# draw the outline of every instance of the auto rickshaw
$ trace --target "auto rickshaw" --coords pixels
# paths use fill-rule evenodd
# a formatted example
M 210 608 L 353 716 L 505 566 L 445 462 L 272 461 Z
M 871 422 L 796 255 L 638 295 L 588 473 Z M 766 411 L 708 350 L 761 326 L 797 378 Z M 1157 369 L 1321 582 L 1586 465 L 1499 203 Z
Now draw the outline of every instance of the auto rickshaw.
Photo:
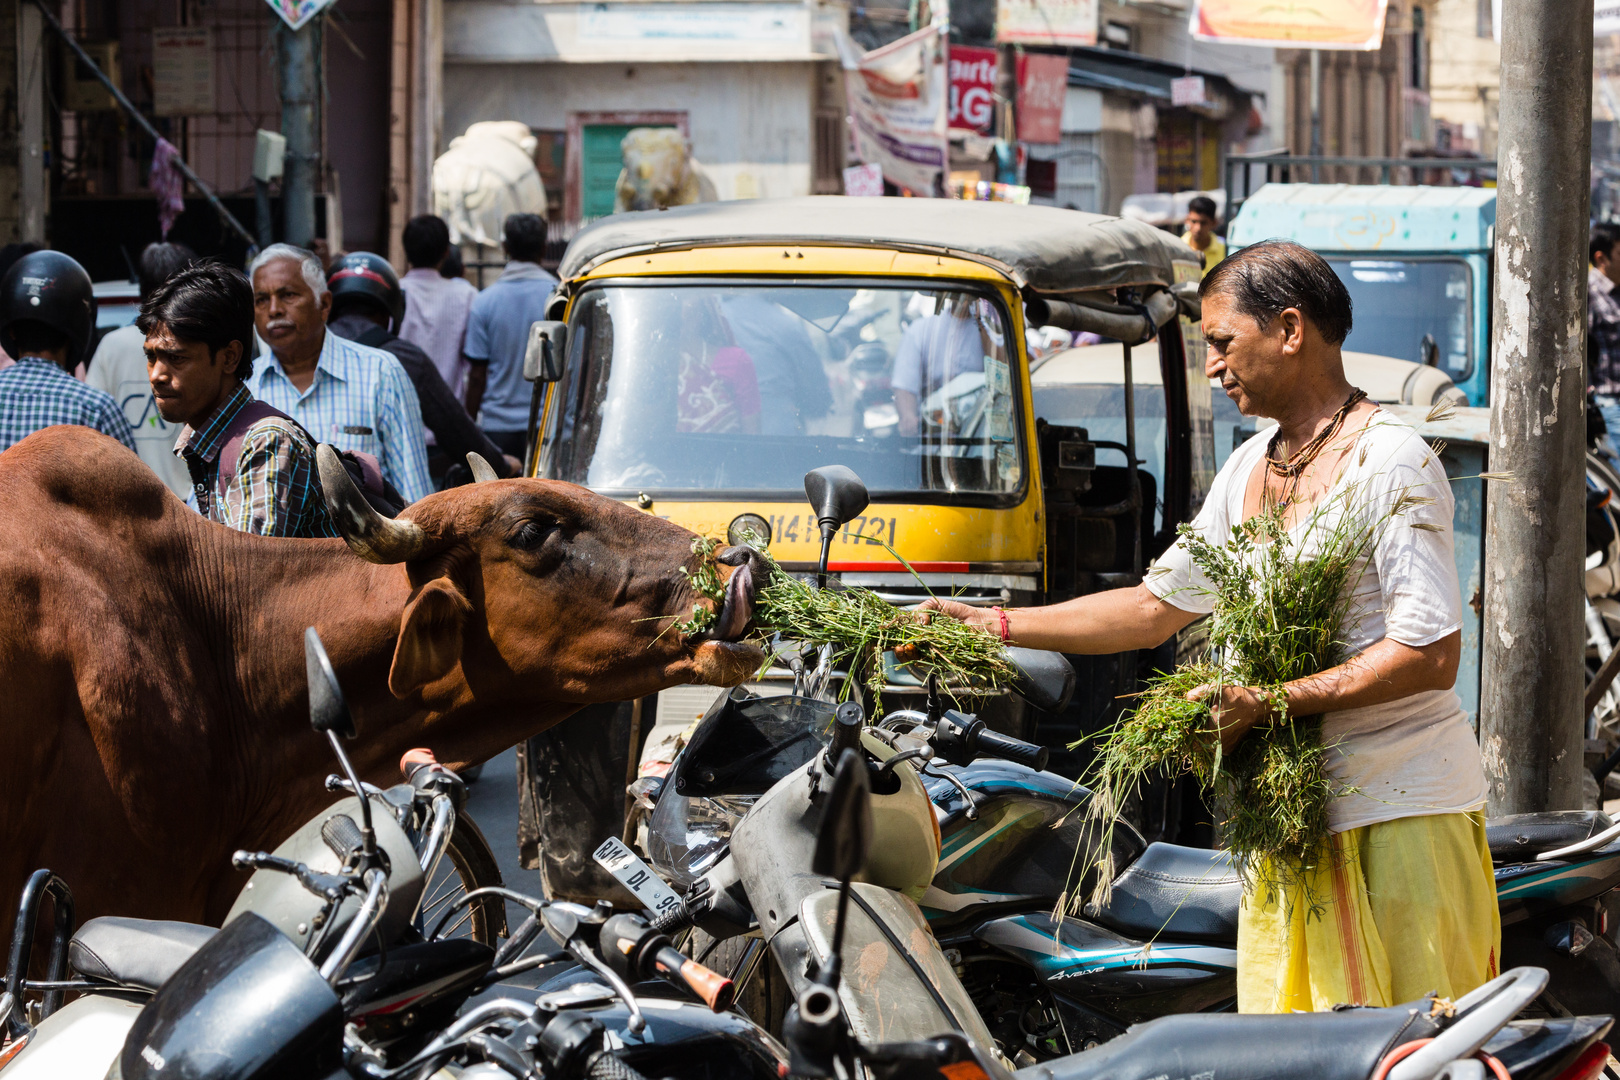
M 802 485 L 807 470 L 833 462 L 855 469 L 871 492 L 871 506 L 836 539 L 829 569 L 847 584 L 869 587 L 897 605 L 916 604 L 932 592 L 981 606 L 1047 603 L 1140 581 L 1144 569 L 1200 506 L 1215 469 L 1214 415 L 1197 320 L 1198 253 L 1142 222 L 1053 208 L 950 200 L 816 197 L 697 205 L 603 218 L 573 239 L 558 271 L 561 283 L 534 341 L 554 351 L 548 364 L 532 349 L 536 420 L 529 475 L 574 482 L 715 538 L 762 537 L 785 570 L 813 570 L 820 543 Z M 667 690 L 651 700 L 594 710 L 537 739 L 525 751 L 533 820 L 574 816 L 562 803 L 595 799 L 609 816 L 590 836 L 618 831 L 622 787 L 636 772 L 624 746 L 673 739 L 715 699 L 713 687 Z M 1061 746 L 1110 722 L 1141 670 L 1175 663 L 1170 654 L 1076 658 L 1081 692 L 1064 716 L 1028 715 L 1013 697 L 980 711 L 1009 733 Z M 588 871 L 588 842 L 545 845 L 553 826 L 536 824 L 526 839 L 548 849 L 547 884 L 563 894 L 572 870 Z M 923 687 L 897 667 L 884 696 L 921 693 Z M 770 670 L 755 689 L 791 688 L 787 670 Z

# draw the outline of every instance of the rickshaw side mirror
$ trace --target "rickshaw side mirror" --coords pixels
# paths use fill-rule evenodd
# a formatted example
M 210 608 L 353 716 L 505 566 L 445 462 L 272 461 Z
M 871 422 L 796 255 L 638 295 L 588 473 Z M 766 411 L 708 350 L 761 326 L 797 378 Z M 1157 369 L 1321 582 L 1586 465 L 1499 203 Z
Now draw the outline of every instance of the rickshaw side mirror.
M 866 486 L 853 471 L 844 466 L 832 465 L 815 469 L 805 475 L 804 484 L 807 497 L 816 514 L 824 538 L 831 536 L 837 529 L 861 513 L 870 502 Z
M 567 329 L 565 323 L 549 320 L 532 322 L 524 358 L 524 378 L 531 382 L 551 383 L 561 380 Z

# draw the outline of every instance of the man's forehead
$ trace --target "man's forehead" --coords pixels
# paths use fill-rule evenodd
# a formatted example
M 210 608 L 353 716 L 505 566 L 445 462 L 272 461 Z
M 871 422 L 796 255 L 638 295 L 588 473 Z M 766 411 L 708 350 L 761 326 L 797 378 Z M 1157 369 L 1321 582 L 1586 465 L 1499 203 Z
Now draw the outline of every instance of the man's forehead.
M 307 291 L 308 285 L 303 279 L 301 262 L 289 256 L 280 256 L 267 262 L 255 269 L 253 276 L 253 284 L 256 289 L 261 288 L 261 280 L 263 285 L 285 286 L 291 283 Z

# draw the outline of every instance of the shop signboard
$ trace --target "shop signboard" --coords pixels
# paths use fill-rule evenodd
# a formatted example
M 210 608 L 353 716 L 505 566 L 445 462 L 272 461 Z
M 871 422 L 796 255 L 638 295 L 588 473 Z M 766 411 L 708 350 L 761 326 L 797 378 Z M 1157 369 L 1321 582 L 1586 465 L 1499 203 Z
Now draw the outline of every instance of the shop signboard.
M 997 0 L 996 39 L 1002 43 L 1059 46 L 1096 46 L 1098 39 L 1099 13 L 1098 0 Z
M 998 68 L 997 50 L 989 47 L 953 46 L 949 50 L 949 72 L 950 76 L 948 122 L 949 129 L 970 131 L 979 134 L 991 134 L 995 120 L 994 95 Z
M 1199 40 L 1276 47 L 1358 50 L 1378 49 L 1382 44 L 1387 0 L 1339 0 L 1330 4 L 1278 3 L 1274 0 L 1194 0 L 1190 14 L 1189 32 Z
M 1068 59 L 1066 55 L 1026 54 L 1018 58 L 1019 91 L 1017 118 L 1019 140 L 1026 143 L 1048 145 L 1061 143 L 1061 123 L 1068 82 Z
M 213 114 L 217 112 L 215 95 L 213 30 L 208 27 L 155 28 L 152 32 L 153 44 L 152 78 L 154 114 L 161 117 Z
M 944 27 L 930 26 L 870 52 L 861 52 L 852 44 L 845 60 L 845 83 L 857 160 L 863 163 L 879 165 L 884 179 L 923 197 L 942 193 L 947 167 L 947 124 L 948 86 Z
M 292 30 L 297 31 L 332 4 L 335 0 L 266 0 L 270 7 Z

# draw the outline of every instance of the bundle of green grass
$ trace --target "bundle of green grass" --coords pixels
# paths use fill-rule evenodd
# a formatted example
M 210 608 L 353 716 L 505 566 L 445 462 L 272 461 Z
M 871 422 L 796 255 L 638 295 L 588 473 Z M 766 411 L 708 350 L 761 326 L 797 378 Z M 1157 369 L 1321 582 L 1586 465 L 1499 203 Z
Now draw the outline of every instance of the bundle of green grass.
M 814 647 L 832 646 L 834 666 L 861 675 L 875 695 L 885 683 L 882 653 L 899 650 L 913 667 L 935 674 L 946 687 L 994 689 L 1009 684 L 1014 673 L 997 636 L 936 612 L 925 622 L 863 588 L 838 586 L 821 589 L 782 570 L 761 543 L 754 544 L 769 564 L 768 581 L 756 592 L 753 622 L 759 633 Z M 695 591 L 718 602 L 723 592 L 712 558 L 717 541 L 699 538 L 692 547 L 699 558 L 698 570 L 686 574 Z M 697 606 L 691 619 L 675 626 L 686 635 L 706 629 L 713 616 L 707 607 Z M 843 682 L 842 695 L 848 697 L 856 683 L 854 677 Z
M 1388 524 L 1430 500 L 1406 492 L 1384 513 L 1355 510 L 1358 485 L 1350 485 L 1306 514 L 1297 529 L 1320 536 L 1320 546 L 1307 558 L 1290 532 L 1282 505 L 1263 512 L 1237 527 L 1225 545 L 1213 544 L 1183 525 L 1179 533 L 1192 559 L 1210 583 L 1209 658 L 1154 676 L 1129 712 L 1103 740 L 1084 782 L 1093 792 L 1086 813 L 1106 834 L 1144 781 L 1153 776 L 1192 774 L 1220 816 L 1218 834 L 1252 887 L 1260 870 L 1265 885 L 1276 885 L 1312 867 L 1327 854 L 1329 802 L 1347 792 L 1328 775 L 1321 716 L 1287 716 L 1283 685 L 1318 673 L 1345 661 L 1343 636 L 1354 580 Z M 1224 755 L 1208 702 L 1215 690 L 1192 702 L 1186 696 L 1196 688 L 1250 686 L 1277 703 L 1278 714 L 1250 731 L 1232 753 Z M 1105 902 L 1115 873 L 1110 844 L 1104 842 L 1090 901 Z

